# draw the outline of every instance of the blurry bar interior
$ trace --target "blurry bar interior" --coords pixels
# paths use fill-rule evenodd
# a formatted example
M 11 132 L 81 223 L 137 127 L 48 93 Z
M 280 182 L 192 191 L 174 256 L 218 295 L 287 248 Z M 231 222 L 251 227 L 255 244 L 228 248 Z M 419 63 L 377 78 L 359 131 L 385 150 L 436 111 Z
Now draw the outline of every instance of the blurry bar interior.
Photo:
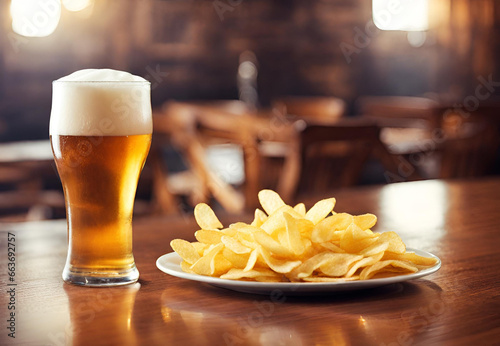
M 137 216 L 153 213 L 180 213 L 189 211 L 196 202 L 205 201 L 232 214 L 256 207 L 256 192 L 262 188 L 274 188 L 291 202 L 300 194 L 365 184 L 381 184 L 431 178 L 474 178 L 500 174 L 499 154 L 500 98 L 500 2 L 493 0 L 442 0 L 414 1 L 423 8 L 404 8 L 406 1 L 328 0 L 297 1 L 145 0 L 32 1 L 31 13 L 16 0 L 0 1 L 0 220 L 64 218 L 64 201 L 47 140 L 53 80 L 83 68 L 115 68 L 143 76 L 151 82 L 155 126 L 153 146 L 140 182 L 136 206 Z M 312 130 L 331 134 L 332 145 L 309 148 Z M 413 27 L 397 27 L 402 23 L 416 22 Z M 339 128 L 349 135 L 337 137 Z M 309 175 L 313 169 L 320 177 Z

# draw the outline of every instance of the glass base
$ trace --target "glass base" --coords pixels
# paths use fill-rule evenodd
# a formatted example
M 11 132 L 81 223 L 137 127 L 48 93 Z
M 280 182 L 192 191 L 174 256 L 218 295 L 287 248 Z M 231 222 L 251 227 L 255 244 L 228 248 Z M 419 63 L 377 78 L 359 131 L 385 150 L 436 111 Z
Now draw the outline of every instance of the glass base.
M 130 269 L 123 272 L 113 272 L 109 273 L 103 272 L 98 272 L 78 271 L 73 268 L 69 269 L 65 267 L 62 276 L 63 280 L 68 283 L 77 285 L 93 287 L 99 287 L 116 286 L 132 284 L 138 281 L 139 276 L 139 272 L 135 265 Z

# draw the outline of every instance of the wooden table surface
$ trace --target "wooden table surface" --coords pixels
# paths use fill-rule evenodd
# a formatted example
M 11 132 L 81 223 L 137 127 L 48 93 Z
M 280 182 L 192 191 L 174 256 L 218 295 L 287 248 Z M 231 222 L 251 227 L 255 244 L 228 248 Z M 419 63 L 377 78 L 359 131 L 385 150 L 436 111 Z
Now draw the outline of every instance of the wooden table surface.
M 166 275 L 156 268 L 155 261 L 161 255 L 170 252 L 169 241 L 177 236 L 192 239 L 196 227 L 192 218 L 143 218 L 134 221 L 134 250 L 137 266 L 141 274 L 139 284 L 113 288 L 84 288 L 63 283 L 61 276 L 66 254 L 66 226 L 64 220 L 32 223 L 0 225 L 2 300 L 0 306 L 1 315 L 0 345 L 397 345 L 497 345 L 500 335 L 500 177 L 476 181 L 425 181 L 339 191 L 335 210 L 356 214 L 370 212 L 379 216 L 376 231 L 396 230 L 408 246 L 432 252 L 442 259 L 442 268 L 436 273 L 421 279 L 367 290 L 300 297 L 276 294 L 272 296 L 238 293 Z M 8 237 L 15 237 L 15 277 L 9 282 L 7 247 Z M 224 224 L 238 220 L 250 221 L 251 215 L 237 217 L 220 217 Z M 11 313 L 15 313 L 15 339 L 8 337 Z

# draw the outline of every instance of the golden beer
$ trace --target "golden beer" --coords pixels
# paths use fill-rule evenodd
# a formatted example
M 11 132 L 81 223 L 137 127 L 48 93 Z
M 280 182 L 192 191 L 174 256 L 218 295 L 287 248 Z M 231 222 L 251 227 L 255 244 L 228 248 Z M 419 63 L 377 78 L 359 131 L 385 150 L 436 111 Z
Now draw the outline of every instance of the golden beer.
M 150 148 L 152 125 L 149 96 L 149 83 L 145 81 L 86 81 L 55 81 L 50 129 L 51 144 L 57 168 L 64 189 L 68 229 L 68 255 L 62 278 L 68 282 L 83 285 L 95 286 L 128 284 L 137 281 L 139 274 L 135 265 L 132 249 L 132 218 L 134 202 L 138 180 Z M 101 70 L 92 70 L 91 78 L 98 78 Z

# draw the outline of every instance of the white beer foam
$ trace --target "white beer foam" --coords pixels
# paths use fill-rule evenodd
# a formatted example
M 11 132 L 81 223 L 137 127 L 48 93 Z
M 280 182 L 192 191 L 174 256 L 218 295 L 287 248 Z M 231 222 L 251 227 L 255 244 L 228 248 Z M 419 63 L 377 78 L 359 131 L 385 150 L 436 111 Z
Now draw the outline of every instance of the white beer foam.
M 52 107 L 49 134 L 55 135 L 106 136 L 117 136 L 147 134 L 152 133 L 152 115 L 150 99 L 150 83 L 141 77 L 126 72 L 107 69 L 88 69 L 77 71 L 54 82 L 53 87 Z

